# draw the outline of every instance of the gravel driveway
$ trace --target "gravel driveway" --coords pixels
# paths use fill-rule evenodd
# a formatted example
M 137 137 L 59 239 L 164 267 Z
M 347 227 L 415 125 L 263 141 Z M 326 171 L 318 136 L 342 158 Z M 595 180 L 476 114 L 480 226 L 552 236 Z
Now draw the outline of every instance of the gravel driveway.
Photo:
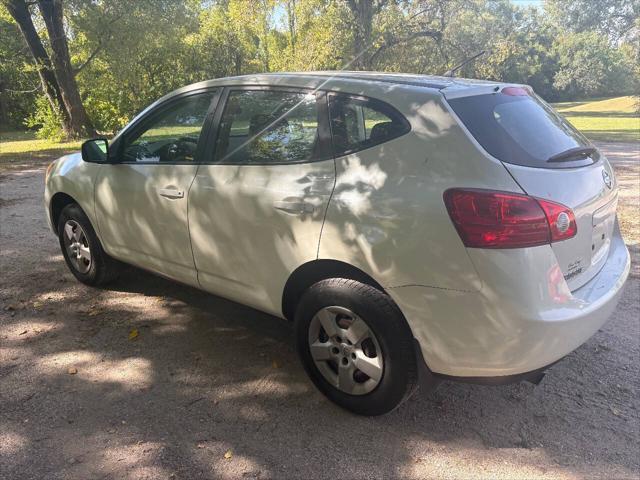
M 551 369 L 540 385 L 520 384 L 493 388 L 444 382 L 435 392 L 419 392 L 395 412 L 379 418 L 362 418 L 346 413 L 323 398 L 308 381 L 293 350 L 292 329 L 288 323 L 239 305 L 134 269 L 107 289 L 90 289 L 77 283 L 64 265 L 55 237 L 47 230 L 42 206 L 43 166 L 4 174 L 0 178 L 0 479 L 269 478 L 435 477 L 440 478 L 638 478 L 640 474 L 639 388 L 640 316 L 639 227 L 640 163 L 637 145 L 602 144 L 615 164 L 622 185 L 620 219 L 633 258 L 632 276 L 613 319 L 588 342 Z

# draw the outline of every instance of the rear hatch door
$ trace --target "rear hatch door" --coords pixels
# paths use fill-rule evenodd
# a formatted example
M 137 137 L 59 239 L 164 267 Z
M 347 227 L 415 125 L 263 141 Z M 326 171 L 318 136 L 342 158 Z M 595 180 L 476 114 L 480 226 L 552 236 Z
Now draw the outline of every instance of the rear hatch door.
M 605 157 L 578 131 L 527 87 L 507 86 L 465 96 L 458 92 L 447 100 L 462 123 L 485 151 L 502 162 L 515 180 L 528 195 L 563 204 L 572 209 L 576 217 L 577 233 L 573 238 L 550 244 L 570 290 L 575 290 L 593 278 L 605 263 L 614 231 L 617 203 L 617 187 L 612 169 Z

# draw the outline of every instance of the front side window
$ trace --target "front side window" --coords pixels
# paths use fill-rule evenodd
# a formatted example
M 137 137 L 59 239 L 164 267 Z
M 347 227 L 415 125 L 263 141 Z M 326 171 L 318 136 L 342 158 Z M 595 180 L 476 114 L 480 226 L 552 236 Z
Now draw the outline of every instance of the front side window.
M 408 132 L 410 127 L 406 119 L 394 109 L 385 103 L 371 99 L 362 99 L 337 94 L 330 96 L 330 106 L 331 128 L 335 155 L 342 155 L 374 146 L 398 137 Z
M 201 131 L 215 92 L 209 92 L 193 95 L 177 100 L 155 115 L 151 116 L 141 129 L 135 131 L 133 135 L 125 140 L 123 151 L 124 160 L 128 162 L 157 163 L 194 163 L 196 150 Z
M 319 122 L 317 99 L 315 93 L 261 90 L 237 90 L 230 92 L 221 119 L 215 149 L 215 161 L 221 163 L 246 164 L 276 164 L 312 161 L 320 157 Z

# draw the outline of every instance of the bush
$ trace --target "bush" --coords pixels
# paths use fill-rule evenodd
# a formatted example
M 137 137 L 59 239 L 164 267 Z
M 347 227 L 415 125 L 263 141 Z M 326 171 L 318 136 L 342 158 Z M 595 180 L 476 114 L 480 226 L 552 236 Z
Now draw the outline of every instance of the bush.
M 88 114 L 92 120 L 97 131 L 109 134 L 113 134 L 129 122 L 129 118 L 120 112 L 116 104 L 96 97 L 94 94 L 85 99 L 84 104 Z
M 34 112 L 29 115 L 24 121 L 24 125 L 32 129 L 36 129 L 36 138 L 47 139 L 54 141 L 62 141 L 65 136 L 62 127 L 61 117 L 59 112 L 53 110 L 46 96 L 42 95 L 36 99 Z

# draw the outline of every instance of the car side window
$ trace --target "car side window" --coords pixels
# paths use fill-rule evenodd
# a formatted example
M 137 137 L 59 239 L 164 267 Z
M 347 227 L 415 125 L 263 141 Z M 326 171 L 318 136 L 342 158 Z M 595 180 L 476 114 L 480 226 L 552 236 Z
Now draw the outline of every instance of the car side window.
M 205 93 L 192 95 L 175 101 L 165 109 L 152 116 L 144 123 L 142 128 L 134 132 L 133 136 L 126 138 L 122 151 L 125 162 L 157 163 L 191 163 L 195 162 L 195 156 L 200 134 L 215 92 L 209 91 Z
M 405 134 L 411 129 L 407 120 L 391 106 L 383 102 L 372 99 L 366 99 L 339 94 L 331 94 L 329 105 L 333 146 L 335 155 L 343 155 L 374 146 Z
M 233 90 L 229 93 L 219 126 L 214 155 L 215 162 L 237 164 L 270 164 L 297 163 L 315 160 L 320 157 L 319 122 L 318 101 L 314 93 L 295 92 L 275 90 Z

